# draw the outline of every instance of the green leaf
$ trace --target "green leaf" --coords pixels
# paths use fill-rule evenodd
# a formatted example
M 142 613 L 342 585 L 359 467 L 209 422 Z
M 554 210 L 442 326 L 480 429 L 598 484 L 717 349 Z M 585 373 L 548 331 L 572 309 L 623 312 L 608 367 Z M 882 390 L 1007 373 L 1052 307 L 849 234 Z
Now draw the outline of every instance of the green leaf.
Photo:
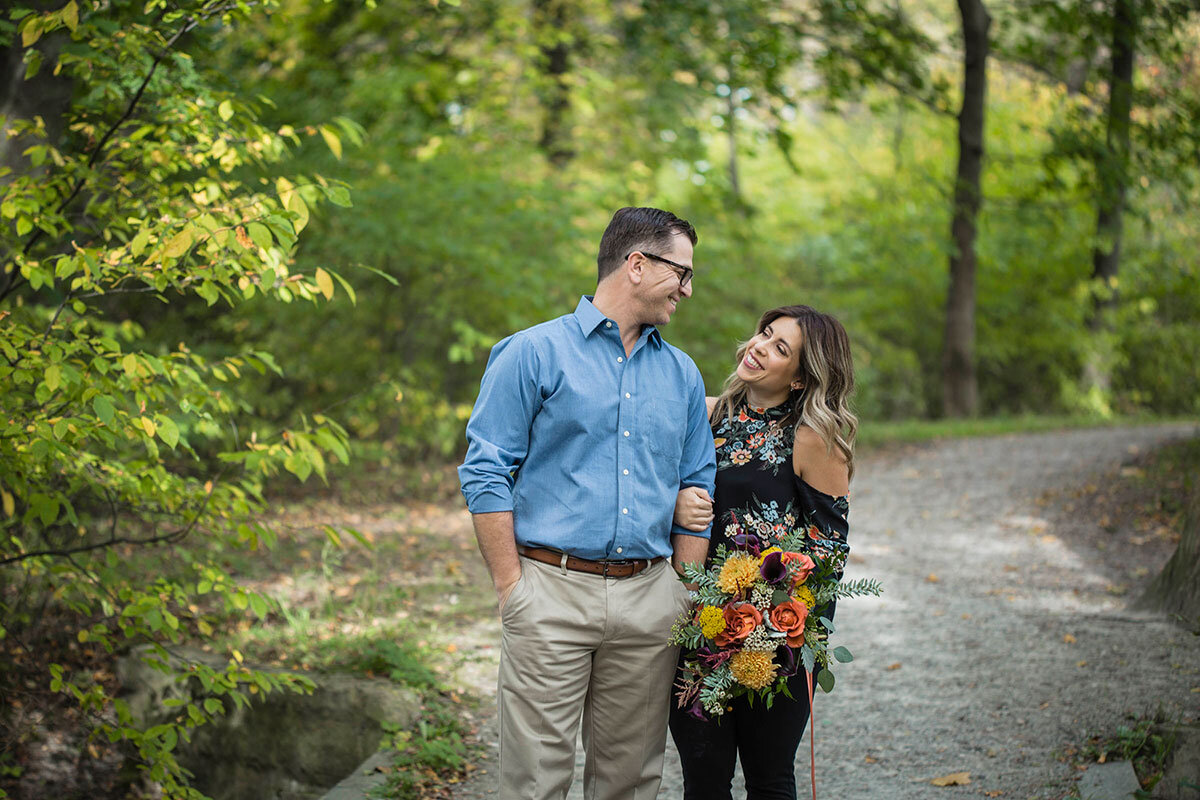
M 115 409 L 110 399 L 103 395 L 98 395 L 92 402 L 93 409 L 100 421 L 106 424 L 110 423 L 114 417 Z
M 352 203 L 349 191 L 345 186 L 331 186 L 326 191 L 327 197 L 333 204 L 347 208 L 352 207 Z
M 322 528 L 328 538 L 335 546 L 344 547 L 343 542 L 339 533 L 336 529 L 328 525 L 323 525 Z
M 256 593 L 248 595 L 251 608 L 254 614 L 261 619 L 265 619 L 268 615 L 269 609 L 268 602 L 260 595 Z
M 829 693 L 833 691 L 835 683 L 835 679 L 833 673 L 827 669 L 822 669 L 816 676 L 817 683 L 825 693 Z
M 130 242 L 129 246 L 131 255 L 136 257 L 141 255 L 149 241 L 150 235 L 149 229 L 143 226 Z
M 175 422 L 170 418 L 164 415 L 156 415 L 157 427 L 157 434 L 173 451 L 179 440 L 179 430 Z
M 219 104 L 218 109 L 218 114 L 222 120 L 227 121 L 231 119 L 234 114 L 234 110 L 230 100 L 226 99 Z
M 834 656 L 839 662 L 846 663 L 853 661 L 853 655 L 845 646 L 839 646 L 834 649 L 833 654 Z
M 57 363 L 46 368 L 44 375 L 44 380 L 47 386 L 52 392 L 58 389 L 61 384 L 61 369 Z
M 265 250 L 271 248 L 274 242 L 270 232 L 267 227 L 258 222 L 254 222 L 247 225 L 247 232 L 254 243 Z

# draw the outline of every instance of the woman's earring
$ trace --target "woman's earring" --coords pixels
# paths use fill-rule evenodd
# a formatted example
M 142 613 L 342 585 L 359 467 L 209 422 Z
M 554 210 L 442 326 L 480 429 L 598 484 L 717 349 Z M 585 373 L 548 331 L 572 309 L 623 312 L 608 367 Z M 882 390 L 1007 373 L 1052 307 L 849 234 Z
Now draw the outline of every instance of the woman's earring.
M 798 391 L 803 388 L 803 384 L 799 382 L 794 382 L 791 386 L 792 391 Z

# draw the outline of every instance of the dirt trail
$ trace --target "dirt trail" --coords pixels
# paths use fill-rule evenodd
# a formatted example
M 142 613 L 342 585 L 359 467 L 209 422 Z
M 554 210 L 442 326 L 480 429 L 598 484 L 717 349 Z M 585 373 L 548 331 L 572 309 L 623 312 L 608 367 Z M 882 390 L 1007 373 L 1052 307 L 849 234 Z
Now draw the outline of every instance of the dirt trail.
M 1061 798 L 1076 773 L 1053 753 L 1095 731 L 1112 729 L 1126 713 L 1152 712 L 1160 703 L 1171 714 L 1200 718 L 1200 639 L 1159 617 L 1132 612 L 1111 590 L 1117 580 L 1062 534 L 1064 514 L 1036 502 L 1047 490 L 1075 487 L 1168 440 L 1195 434 L 1195 426 L 1181 424 L 955 440 L 864 459 L 854 483 L 851 501 L 851 577 L 877 577 L 885 586 L 884 598 L 851 600 L 839 609 L 837 639 L 855 652 L 856 660 L 837 669 L 837 691 L 816 701 L 817 773 L 819 797 L 907 799 L 960 796 Z M 490 619 L 462 639 L 474 643 L 459 677 L 488 697 L 485 742 L 495 744 L 490 698 L 494 688 L 498 625 Z M 494 796 L 494 745 L 472 780 L 454 793 L 468 800 Z M 669 748 L 661 798 L 683 797 L 675 753 Z M 929 779 L 961 770 L 971 773 L 971 785 L 935 788 Z M 808 741 L 806 736 L 797 766 L 798 781 L 808 786 Z M 580 767 L 570 797 L 581 797 Z M 738 777 L 733 795 L 743 796 Z

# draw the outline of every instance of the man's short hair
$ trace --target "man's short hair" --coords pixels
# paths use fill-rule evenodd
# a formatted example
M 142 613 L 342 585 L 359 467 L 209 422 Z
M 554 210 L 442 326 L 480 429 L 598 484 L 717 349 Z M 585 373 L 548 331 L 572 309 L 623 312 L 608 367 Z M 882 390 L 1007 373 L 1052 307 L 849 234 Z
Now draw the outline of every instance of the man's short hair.
M 597 261 L 599 282 L 617 269 L 631 251 L 644 249 L 656 255 L 660 255 L 671 246 L 673 237 L 680 234 L 686 235 L 694 246 L 697 241 L 696 231 L 690 223 L 665 210 L 643 207 L 628 207 L 620 209 L 614 214 L 601 239 Z

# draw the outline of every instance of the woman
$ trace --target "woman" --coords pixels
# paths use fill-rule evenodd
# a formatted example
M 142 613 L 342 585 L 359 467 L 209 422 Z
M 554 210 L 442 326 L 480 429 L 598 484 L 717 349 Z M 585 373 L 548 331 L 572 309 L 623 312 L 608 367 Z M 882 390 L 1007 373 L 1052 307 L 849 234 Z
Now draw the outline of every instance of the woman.
M 675 522 L 695 531 L 714 521 L 708 559 L 722 542 L 731 548 L 731 518 L 750 531 L 766 533 L 780 524 L 808 528 L 811 547 L 817 551 L 846 550 L 848 495 L 857 419 L 846 404 L 853 387 L 853 371 L 848 336 L 837 319 L 806 306 L 786 306 L 766 312 L 759 321 L 756 335 L 738 349 L 738 364 L 719 397 L 707 398 L 717 455 L 716 499 L 712 503 L 702 489 L 688 488 L 679 494 Z M 794 758 L 810 713 L 807 684 L 803 672 L 788 681 L 792 700 L 778 694 L 771 708 L 739 698 L 719 722 L 698 719 L 673 704 L 669 726 L 682 761 L 686 800 L 730 798 L 735 759 L 740 757 L 749 800 L 796 797 Z M 833 608 L 821 612 L 832 619 Z

